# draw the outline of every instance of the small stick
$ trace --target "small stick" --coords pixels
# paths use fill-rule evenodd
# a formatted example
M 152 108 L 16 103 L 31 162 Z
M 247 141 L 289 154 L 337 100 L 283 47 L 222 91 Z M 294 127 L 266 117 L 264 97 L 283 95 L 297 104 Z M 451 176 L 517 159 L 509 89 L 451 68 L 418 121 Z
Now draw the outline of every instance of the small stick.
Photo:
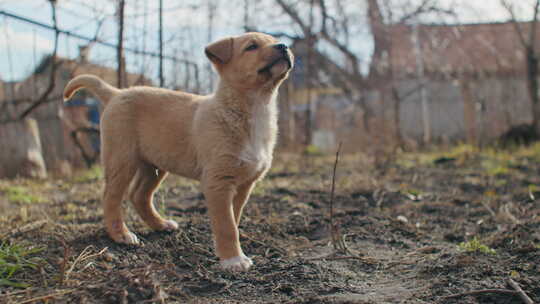
M 448 299 L 467 296 L 478 295 L 486 293 L 510 294 L 517 295 L 518 293 L 517 291 L 505 289 L 481 289 L 483 290 L 478 290 L 461 293 L 455 294 L 450 295 L 442 297 L 442 299 Z
M 517 293 L 523 301 L 524 303 L 529 304 L 534 304 L 534 303 L 530 297 L 524 292 L 517 282 L 516 282 L 510 278 L 509 279 L 508 277 L 507 282 Z
M 91 251 L 94 247 L 93 245 L 89 245 L 84 249 L 74 261 L 69 269 L 65 272 L 64 277 L 64 281 L 68 280 L 70 275 L 73 271 L 76 265 L 81 262 L 90 258 L 92 258 L 100 256 L 105 253 L 108 249 L 108 247 L 103 248 L 102 250 L 97 253 L 92 254 Z
M 517 225 L 520 224 L 520 221 L 511 213 L 510 208 L 510 204 L 512 203 L 508 203 L 504 205 L 500 208 L 500 209 L 505 216 L 515 224 Z
M 484 201 L 481 202 L 481 203 L 486 210 L 493 216 L 491 217 L 496 217 L 496 214 L 490 206 Z
M 257 243 L 265 247 L 269 247 L 277 251 L 286 256 L 288 256 L 289 255 L 287 250 L 284 249 L 275 245 L 266 243 L 258 240 L 245 233 L 243 233 L 240 235 L 246 238 L 253 242 Z
M 47 220 L 38 220 L 38 221 L 30 223 L 27 224 L 19 228 L 14 229 L 7 233 L 2 236 L 2 237 L 6 236 L 10 236 L 12 237 L 28 232 L 39 229 L 44 226 L 47 222 Z
M 21 302 L 18 302 L 18 304 L 23 304 L 41 301 L 42 300 L 48 300 L 51 298 L 55 298 L 53 297 L 64 295 L 76 291 L 76 289 L 70 289 L 72 290 L 67 290 L 51 294 L 34 298 L 28 299 Z
M 32 291 L 32 289 L 24 289 L 22 290 L 16 291 L 9 293 L 5 294 L 4 296 L 8 297 L 19 294 L 27 292 Z
M 317 257 L 305 259 L 309 261 L 324 260 L 340 260 L 355 259 L 364 261 L 365 260 L 363 257 L 357 256 L 335 256 L 329 255 L 327 256 Z

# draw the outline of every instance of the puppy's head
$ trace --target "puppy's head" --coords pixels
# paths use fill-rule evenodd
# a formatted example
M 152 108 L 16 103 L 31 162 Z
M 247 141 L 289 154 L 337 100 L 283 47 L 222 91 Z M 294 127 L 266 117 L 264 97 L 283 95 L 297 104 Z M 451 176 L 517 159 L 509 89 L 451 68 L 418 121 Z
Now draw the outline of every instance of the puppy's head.
M 259 89 L 268 88 L 272 89 L 279 85 L 287 76 L 293 65 L 293 54 L 285 44 L 281 43 L 272 36 L 260 33 L 247 33 L 240 36 L 225 38 L 213 43 L 206 47 L 205 52 L 207 56 L 211 61 L 220 75 L 221 79 L 234 87 L 242 89 Z

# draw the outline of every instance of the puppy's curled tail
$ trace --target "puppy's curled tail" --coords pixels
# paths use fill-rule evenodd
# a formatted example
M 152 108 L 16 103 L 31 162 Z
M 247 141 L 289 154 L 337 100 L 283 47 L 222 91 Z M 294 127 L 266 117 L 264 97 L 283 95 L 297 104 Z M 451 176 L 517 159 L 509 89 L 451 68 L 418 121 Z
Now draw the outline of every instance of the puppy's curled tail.
M 118 94 L 120 90 L 110 85 L 96 76 L 88 74 L 84 74 L 76 77 L 70 81 L 66 86 L 64 90 L 63 97 L 65 101 L 69 100 L 78 90 L 83 88 L 87 89 L 90 93 L 98 99 L 106 106 L 112 97 Z

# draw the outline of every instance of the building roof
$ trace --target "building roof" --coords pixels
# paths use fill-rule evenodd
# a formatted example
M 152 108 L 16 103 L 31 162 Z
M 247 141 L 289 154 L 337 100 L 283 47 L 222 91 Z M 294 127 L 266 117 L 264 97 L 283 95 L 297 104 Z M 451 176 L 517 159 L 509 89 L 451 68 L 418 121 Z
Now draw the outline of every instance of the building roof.
M 73 72 L 73 77 L 82 74 L 92 74 L 97 76 L 101 78 L 112 85 L 116 86 L 117 78 L 117 70 L 115 69 L 99 65 L 87 62 L 83 63 L 73 60 L 63 59 L 61 62 L 61 66 L 70 70 Z M 126 75 L 126 82 L 127 86 L 144 85 L 150 85 L 152 84 L 151 80 L 147 78 L 142 74 L 131 73 L 127 72 Z
M 526 62 L 525 50 L 516 29 L 516 24 L 509 22 L 504 23 L 473 24 L 459 25 L 418 25 L 418 42 L 420 53 L 415 47 L 413 26 L 407 25 L 393 25 L 389 27 L 389 33 L 391 44 L 391 57 L 394 75 L 401 77 L 417 74 L 417 54 L 421 53 L 426 74 L 434 74 L 442 76 L 470 75 L 474 76 L 485 75 L 525 75 Z M 524 37 L 528 38 L 532 23 L 517 23 L 522 30 Z M 389 55 L 379 57 L 379 62 L 373 62 L 379 67 L 387 66 Z M 540 49 L 540 26 L 538 27 L 536 43 Z
M 92 74 L 101 78 L 110 84 L 116 86 L 117 78 L 117 71 L 116 69 L 97 64 L 87 61 L 82 61 L 75 59 L 57 58 L 59 65 L 58 70 L 68 71 L 71 75 L 68 76 L 71 78 L 83 74 Z M 152 84 L 151 80 L 147 78 L 142 74 L 126 73 L 127 86 L 142 85 L 150 85 Z M 46 56 L 34 71 L 34 75 L 41 74 L 46 71 L 46 69 L 50 66 L 51 56 Z
M 57 67 L 55 87 L 51 93 L 51 98 L 61 98 L 62 92 L 66 83 L 74 77 L 83 74 L 94 74 L 113 86 L 117 86 L 117 73 L 116 69 L 85 61 L 62 58 L 57 58 L 58 67 Z M 49 82 L 51 62 L 51 57 L 50 55 L 43 58 L 31 75 L 22 81 L 15 84 L 14 89 L 15 94 L 9 98 L 24 100 L 34 98 L 48 86 Z M 151 80 L 147 78 L 142 74 L 126 73 L 126 87 L 140 85 L 152 85 Z

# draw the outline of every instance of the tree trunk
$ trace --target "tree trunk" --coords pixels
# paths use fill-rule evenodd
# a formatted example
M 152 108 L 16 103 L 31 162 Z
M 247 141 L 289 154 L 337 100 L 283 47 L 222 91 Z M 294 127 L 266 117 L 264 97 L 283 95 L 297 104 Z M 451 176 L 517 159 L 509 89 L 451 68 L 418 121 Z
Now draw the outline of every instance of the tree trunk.
M 387 55 L 390 48 L 389 35 L 388 35 L 386 26 L 377 0 L 368 0 L 368 12 L 370 27 L 373 36 L 374 42 L 374 51 L 372 60 L 372 64 L 370 68 L 370 76 L 381 75 L 381 70 L 384 66 L 388 66 L 386 61 L 389 58 L 384 56 Z
M 0 126 L 0 178 L 30 177 L 45 178 L 47 174 L 43 157 L 38 126 L 35 120 L 27 117 L 26 119 L 7 123 Z
M 292 83 L 289 79 L 286 84 L 286 88 L 285 109 L 284 113 L 287 118 L 286 123 L 284 135 L 287 148 L 292 148 L 295 141 L 296 136 L 295 132 L 296 128 L 295 121 L 295 114 L 293 110 L 292 101 L 292 94 L 293 88 Z
M 540 114 L 539 95 L 538 91 L 539 87 L 538 78 L 538 58 L 535 53 L 533 47 L 529 47 L 526 49 L 527 71 L 527 86 L 529 95 L 531 102 L 533 116 L 533 120 L 532 124 L 537 134 L 540 134 Z
M 392 92 L 393 112 L 394 134 L 395 140 L 395 147 L 394 151 L 395 153 L 396 149 L 403 146 L 403 139 L 401 131 L 400 120 L 401 99 L 398 91 L 394 84 L 393 84 L 391 88 Z

